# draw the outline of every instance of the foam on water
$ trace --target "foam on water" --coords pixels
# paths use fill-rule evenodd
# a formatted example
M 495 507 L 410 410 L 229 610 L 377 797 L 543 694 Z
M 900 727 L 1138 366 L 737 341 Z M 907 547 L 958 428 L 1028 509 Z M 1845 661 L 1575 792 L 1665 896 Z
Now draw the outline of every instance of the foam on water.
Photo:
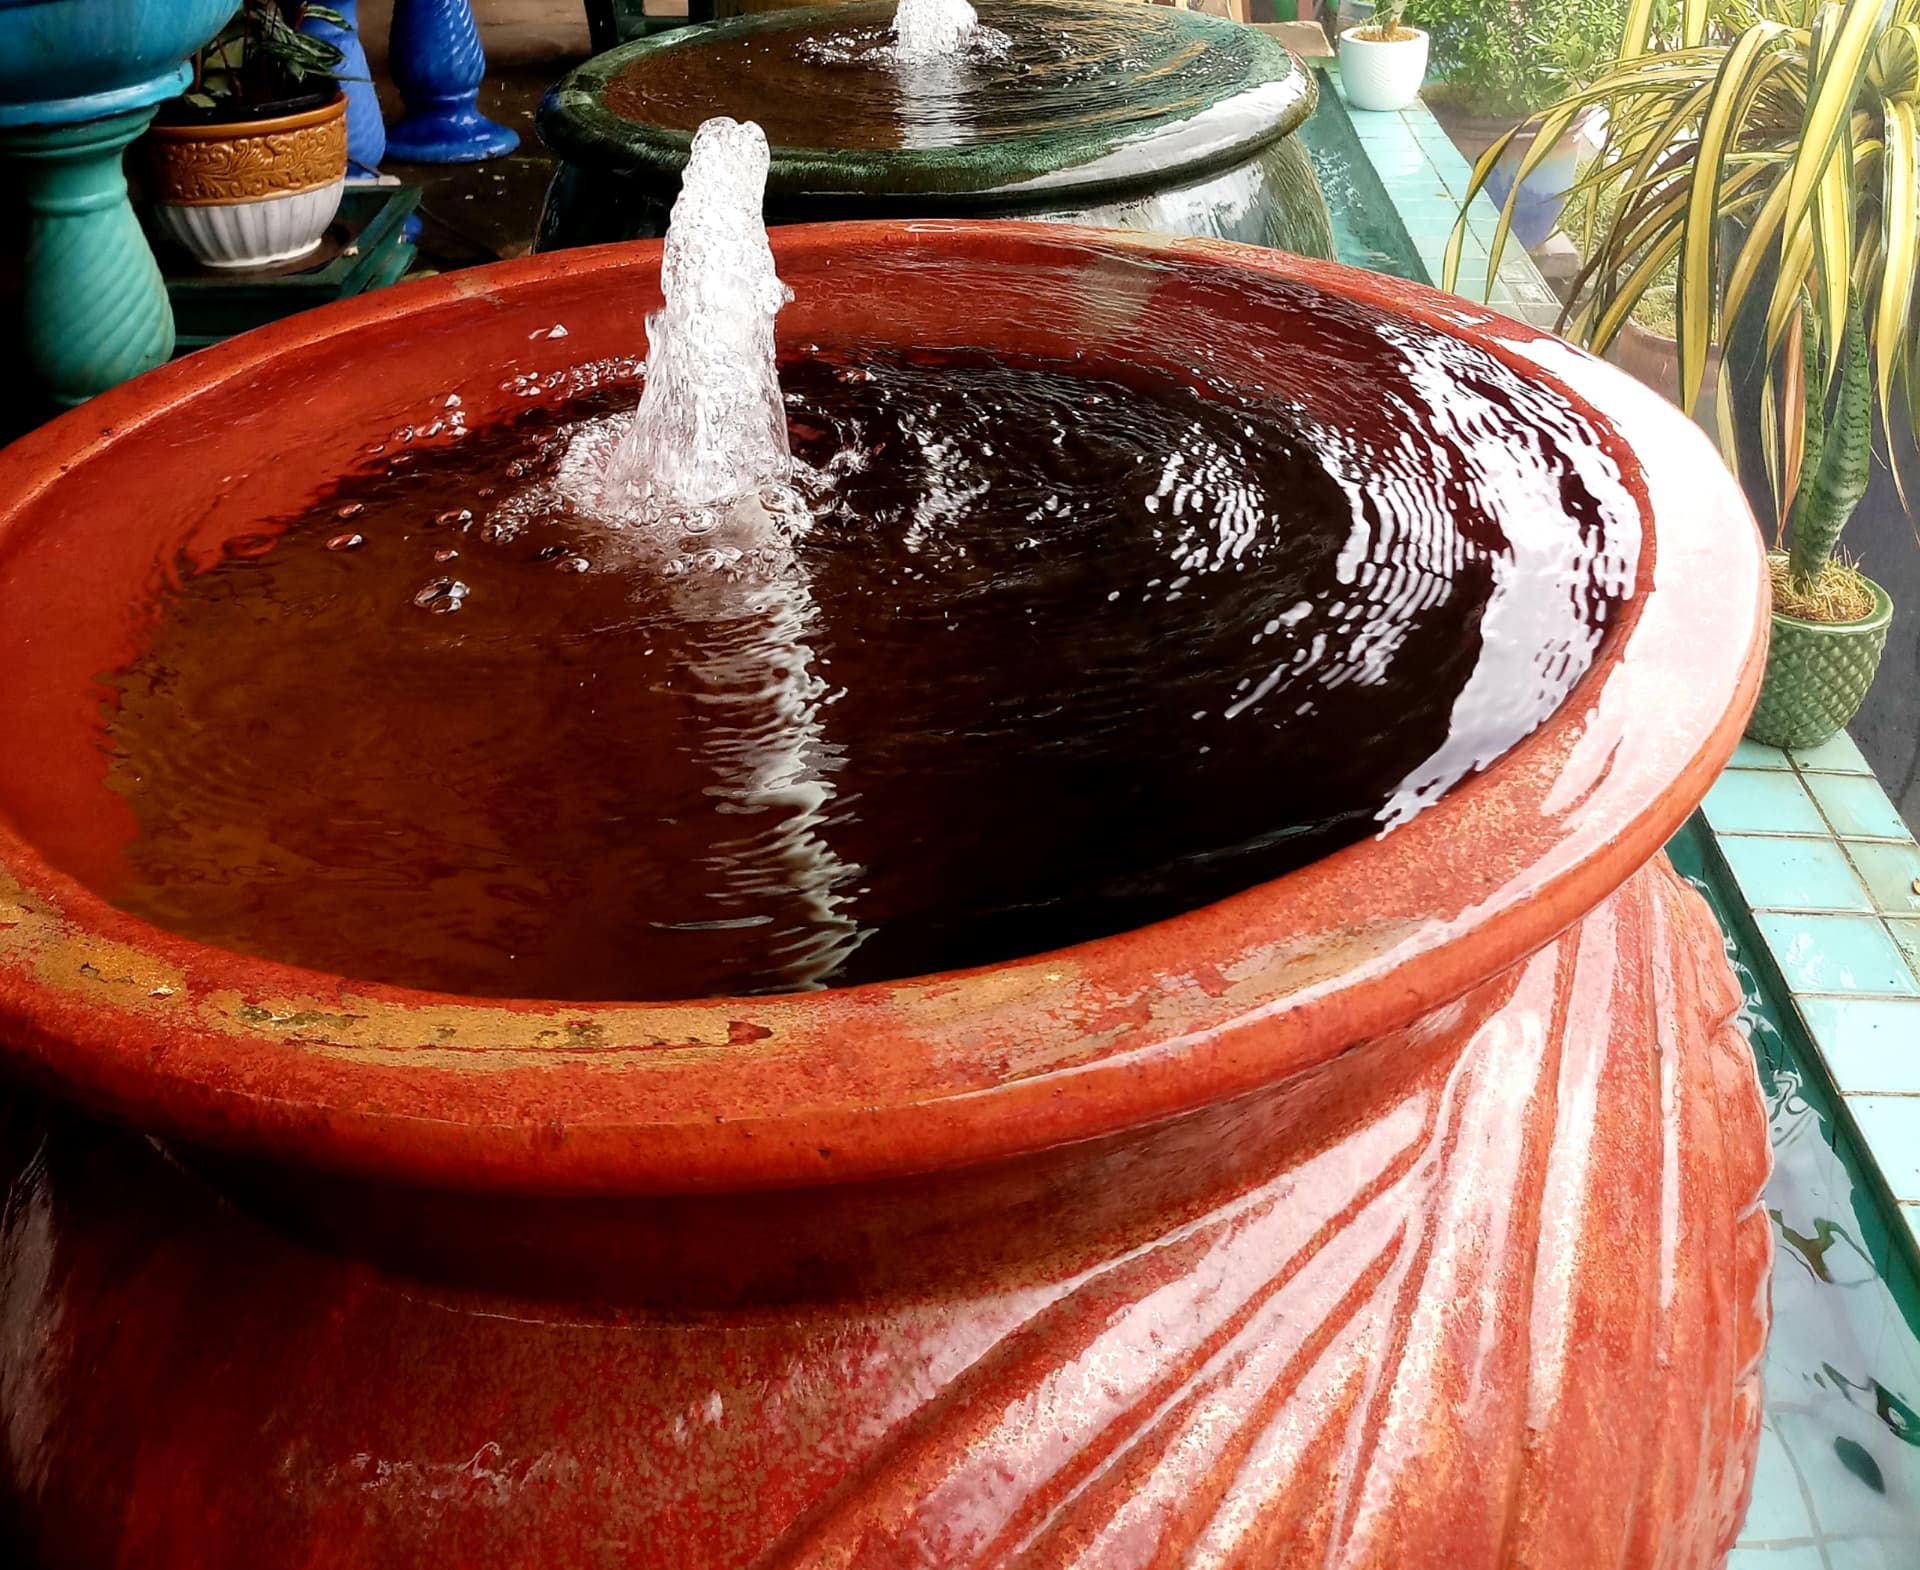
M 931 63 L 951 58 L 961 53 L 977 26 L 977 14 L 968 0 L 899 0 L 895 15 L 895 58 L 902 64 Z

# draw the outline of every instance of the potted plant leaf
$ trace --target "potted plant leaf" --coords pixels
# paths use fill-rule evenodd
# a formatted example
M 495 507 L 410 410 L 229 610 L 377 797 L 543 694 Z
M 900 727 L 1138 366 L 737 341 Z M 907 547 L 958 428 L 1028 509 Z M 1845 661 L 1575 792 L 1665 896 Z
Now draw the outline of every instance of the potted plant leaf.
M 309 19 L 345 27 L 339 12 L 300 0 L 244 0 L 230 22 L 196 57 L 194 81 L 187 94 L 167 105 L 146 138 L 146 188 L 157 227 L 205 265 L 218 268 L 250 268 L 291 261 L 316 249 L 338 210 L 347 171 L 346 100 L 333 74 L 344 56 L 334 42 L 299 30 Z
M 1342 83 L 1349 105 L 1364 111 L 1394 111 L 1405 107 L 1416 99 L 1425 76 L 1429 47 L 1428 35 L 1422 30 L 1404 25 L 1406 0 L 1381 0 L 1369 22 L 1340 31 L 1337 52 Z
M 1553 232 L 1581 161 L 1581 125 L 1572 119 L 1542 142 L 1535 113 L 1591 78 L 1610 62 L 1626 18 L 1627 0 L 1422 0 L 1418 16 L 1432 37 L 1432 82 L 1424 98 L 1452 141 L 1471 162 L 1499 144 L 1486 176 L 1496 203 L 1515 192 L 1513 228 L 1528 249 L 1538 246 Z M 1523 178 L 1518 172 L 1522 157 L 1538 151 Z
M 1876 407 L 1900 497 L 1908 499 L 1898 455 L 1920 436 L 1920 349 L 1913 322 L 1920 242 L 1920 0 L 1686 0 L 1670 34 L 1657 26 L 1652 0 L 1635 0 L 1615 61 L 1604 73 L 1531 118 L 1540 140 L 1596 108 L 1606 114 L 1606 142 L 1574 188 L 1595 227 L 1582 243 L 1588 261 L 1563 313 L 1560 329 L 1597 353 L 1608 353 L 1663 276 L 1672 290 L 1675 350 L 1671 395 L 1686 409 L 1697 407 L 1716 356 L 1721 364 L 1711 407 L 1723 454 L 1795 544 L 1777 581 L 1776 656 L 1756 718 L 1756 737 L 1793 735 L 1802 747 L 1822 725 L 1830 735 L 1857 709 L 1886 633 L 1887 597 L 1866 579 L 1841 596 L 1823 566 L 1865 486 Z M 1777 695 L 1795 671 L 1823 663 L 1853 666 L 1857 694 L 1788 731 L 1776 715 L 1806 706 Z M 1450 287 L 1458 273 L 1463 228 L 1455 227 L 1443 278 Z M 1490 276 L 1505 243 L 1513 204 L 1507 202 L 1491 248 Z M 1474 188 L 1485 185 L 1497 146 L 1474 169 Z

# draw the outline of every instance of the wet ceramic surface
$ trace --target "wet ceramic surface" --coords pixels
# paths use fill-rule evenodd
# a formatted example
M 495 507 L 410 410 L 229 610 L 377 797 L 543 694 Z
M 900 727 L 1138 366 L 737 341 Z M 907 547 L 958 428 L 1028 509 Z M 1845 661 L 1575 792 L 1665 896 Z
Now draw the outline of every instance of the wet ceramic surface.
M 1243 385 L 1303 309 L 1406 312 L 1550 387 L 1615 433 L 1614 463 L 1652 522 L 1628 612 L 1560 711 L 1515 750 L 1399 828 L 1263 887 L 1152 928 L 987 970 L 796 997 L 657 1005 L 491 1004 L 349 983 L 205 949 L 127 919 L 46 864 L 10 824 L 97 810 L 93 680 L 139 637 L 121 613 L 154 572 L 213 547 L 452 398 L 480 419 L 597 356 L 632 351 L 658 251 L 574 253 L 426 283 L 302 318 L 164 370 L 0 454 L 0 598 L 11 669 L 0 721 L 40 745 L 0 783 L 0 1037 L 8 1072 L 162 1145 L 19 1107 L 0 1273 L 0 1378 L 12 1392 L 6 1506 L 43 1564 L 420 1564 L 425 1548 L 467 1564 L 657 1564 L 1150 1563 L 1167 1542 L 1214 1563 L 1398 1563 L 1406 1541 L 1447 1545 L 1447 1563 L 1501 1565 L 1511 1544 L 1539 1545 L 1542 1562 L 1708 1565 L 1734 1534 L 1757 1428 L 1753 1372 L 1765 1329 L 1764 1120 L 1716 931 L 1655 856 L 1732 750 L 1757 677 L 1763 580 L 1753 528 L 1703 438 L 1637 385 L 1516 323 L 1430 292 L 1278 255 L 1013 227 L 918 224 L 776 235 L 796 342 L 870 331 L 877 298 L 904 339 L 1171 356 Z M 206 483 L 204 430 L 254 457 Z M 1362 419 L 1369 391 L 1321 378 L 1333 403 Z M 67 823 L 110 855 L 124 824 Z M 126 1414 L 192 1411 L 160 1434 Z

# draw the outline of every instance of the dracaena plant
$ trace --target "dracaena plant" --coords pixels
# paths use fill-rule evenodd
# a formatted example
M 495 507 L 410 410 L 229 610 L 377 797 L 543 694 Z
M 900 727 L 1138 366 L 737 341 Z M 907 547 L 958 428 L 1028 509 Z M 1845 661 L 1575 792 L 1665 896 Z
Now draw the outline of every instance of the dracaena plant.
M 1808 397 L 1831 397 L 1857 345 L 1867 367 L 1866 387 L 1889 429 L 1901 402 L 1920 429 L 1920 349 L 1913 330 L 1920 164 L 1920 0 L 1685 0 L 1663 18 L 1652 0 L 1633 0 L 1616 58 L 1599 77 L 1531 117 L 1538 134 L 1522 165 L 1523 179 L 1579 114 L 1605 110 L 1606 144 L 1574 188 L 1586 221 L 1575 237 L 1588 261 L 1561 321 L 1562 330 L 1602 353 L 1650 289 L 1673 277 L 1679 402 L 1692 409 L 1700 398 L 1711 345 L 1727 350 L 1737 324 L 1754 340 L 1760 360 L 1758 419 L 1735 418 L 1729 377 L 1719 378 L 1720 444 L 1731 462 L 1757 438 L 1780 514 L 1794 508 Z M 1473 170 L 1473 190 L 1482 187 L 1504 148 L 1496 144 Z M 1465 220 L 1449 244 L 1444 278 L 1454 284 Z M 1512 200 L 1495 230 L 1490 275 L 1507 240 Z M 1850 303 L 1858 300 L 1860 332 L 1848 333 Z M 1817 360 L 1814 375 L 1802 375 L 1803 349 Z
M 229 106 L 243 112 L 297 95 L 317 82 L 331 81 L 344 56 L 330 41 L 299 31 L 308 18 L 346 27 L 345 18 L 332 8 L 299 0 L 244 0 L 231 20 L 196 56 L 194 80 L 186 101 L 205 111 Z

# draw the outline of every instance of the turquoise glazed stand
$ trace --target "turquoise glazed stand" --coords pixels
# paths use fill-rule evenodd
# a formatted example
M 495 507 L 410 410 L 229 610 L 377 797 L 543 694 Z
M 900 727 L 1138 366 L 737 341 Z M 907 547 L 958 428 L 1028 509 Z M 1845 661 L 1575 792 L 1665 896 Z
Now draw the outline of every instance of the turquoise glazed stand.
M 174 347 L 174 322 L 161 274 L 130 203 L 120 161 L 124 148 L 147 127 L 155 111 L 147 107 L 80 124 L 19 127 L 0 132 L 0 148 L 22 165 L 28 219 L 24 291 L 25 343 L 34 373 L 54 402 L 69 407 L 168 360 Z
M 174 327 L 161 275 L 130 205 L 120 162 L 124 149 L 150 123 L 158 103 L 181 92 L 191 77 L 186 59 L 229 18 L 235 0 L 175 0 L 162 6 L 137 0 L 0 0 L 0 154 L 19 164 L 28 215 L 23 295 L 26 314 L 25 348 L 32 376 L 54 402 L 70 406 L 167 360 L 174 347 Z

